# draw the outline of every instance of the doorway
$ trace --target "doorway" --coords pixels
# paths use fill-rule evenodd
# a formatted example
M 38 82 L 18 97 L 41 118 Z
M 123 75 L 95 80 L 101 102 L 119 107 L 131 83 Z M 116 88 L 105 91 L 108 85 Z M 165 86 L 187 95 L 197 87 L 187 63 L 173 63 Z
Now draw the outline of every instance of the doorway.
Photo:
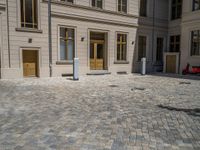
M 107 57 L 106 48 L 105 33 L 91 32 L 90 35 L 90 69 L 93 70 L 106 70 L 107 63 L 107 59 L 106 59 Z
M 38 51 L 36 50 L 23 50 L 22 54 L 23 56 L 23 76 L 26 77 L 38 77 Z

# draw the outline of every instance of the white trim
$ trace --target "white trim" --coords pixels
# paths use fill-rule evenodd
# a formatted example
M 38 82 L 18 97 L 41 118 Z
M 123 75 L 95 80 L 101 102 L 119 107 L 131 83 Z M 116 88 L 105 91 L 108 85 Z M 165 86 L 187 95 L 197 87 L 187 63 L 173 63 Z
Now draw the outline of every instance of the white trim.
M 40 77 L 41 67 L 42 62 L 41 49 L 40 47 L 20 47 L 19 50 L 20 56 L 19 54 L 19 59 L 21 72 L 21 76 L 24 77 L 23 72 L 23 50 L 28 50 L 37 51 L 38 53 L 38 61 L 37 59 L 38 63 L 38 68 L 37 69 L 38 73 L 38 77 Z
M 75 26 L 64 25 L 58 24 L 57 27 L 57 61 L 69 62 L 66 60 L 67 61 L 61 60 L 60 59 L 60 28 L 62 27 L 72 29 L 74 29 L 74 57 L 78 57 L 77 48 L 77 27 Z

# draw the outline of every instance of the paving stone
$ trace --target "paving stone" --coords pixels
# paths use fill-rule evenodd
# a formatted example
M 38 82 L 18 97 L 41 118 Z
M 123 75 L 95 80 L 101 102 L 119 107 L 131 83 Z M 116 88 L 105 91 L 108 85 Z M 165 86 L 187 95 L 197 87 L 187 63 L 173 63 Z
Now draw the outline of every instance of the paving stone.
M 200 117 L 199 113 L 200 103 L 200 81 L 196 80 L 162 77 L 150 75 L 144 76 L 128 74 L 124 76 L 115 75 L 97 76 L 81 76 L 79 81 L 75 82 L 64 78 L 23 79 L 17 80 L 0 80 L 0 150 L 96 150 L 165 150 L 200 150 Z

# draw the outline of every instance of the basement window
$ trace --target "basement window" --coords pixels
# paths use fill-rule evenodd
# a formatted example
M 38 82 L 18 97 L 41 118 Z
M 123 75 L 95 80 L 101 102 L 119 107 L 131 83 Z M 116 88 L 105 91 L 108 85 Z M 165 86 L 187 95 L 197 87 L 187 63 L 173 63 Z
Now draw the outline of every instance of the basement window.
M 59 0 L 62 2 L 74 3 L 73 0 Z

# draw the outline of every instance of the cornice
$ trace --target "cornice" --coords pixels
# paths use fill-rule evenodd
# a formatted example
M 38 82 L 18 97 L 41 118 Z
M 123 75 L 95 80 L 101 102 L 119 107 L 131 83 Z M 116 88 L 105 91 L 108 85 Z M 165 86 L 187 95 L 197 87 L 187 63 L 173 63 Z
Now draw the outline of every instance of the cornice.
M 138 26 L 139 25 L 135 23 L 125 22 L 119 21 L 115 21 L 111 20 L 98 18 L 94 17 L 87 17 L 79 15 L 70 14 L 57 12 L 52 11 L 52 17 L 64 18 L 68 18 L 69 19 L 81 21 L 92 22 L 100 23 L 105 24 L 117 25 L 120 26 L 133 27 L 137 28 Z
M 75 4 L 70 3 L 66 2 L 62 2 L 54 0 L 52 0 L 51 3 L 57 5 L 69 7 L 73 7 L 74 8 L 86 10 L 98 12 L 109 14 L 120 16 L 122 16 L 132 18 L 137 18 L 135 19 L 139 18 L 139 16 L 130 14 L 122 13 L 108 10 L 95 8 L 87 6 L 86 6 Z M 48 1 L 49 0 L 44 0 L 42 1 L 47 3 Z

